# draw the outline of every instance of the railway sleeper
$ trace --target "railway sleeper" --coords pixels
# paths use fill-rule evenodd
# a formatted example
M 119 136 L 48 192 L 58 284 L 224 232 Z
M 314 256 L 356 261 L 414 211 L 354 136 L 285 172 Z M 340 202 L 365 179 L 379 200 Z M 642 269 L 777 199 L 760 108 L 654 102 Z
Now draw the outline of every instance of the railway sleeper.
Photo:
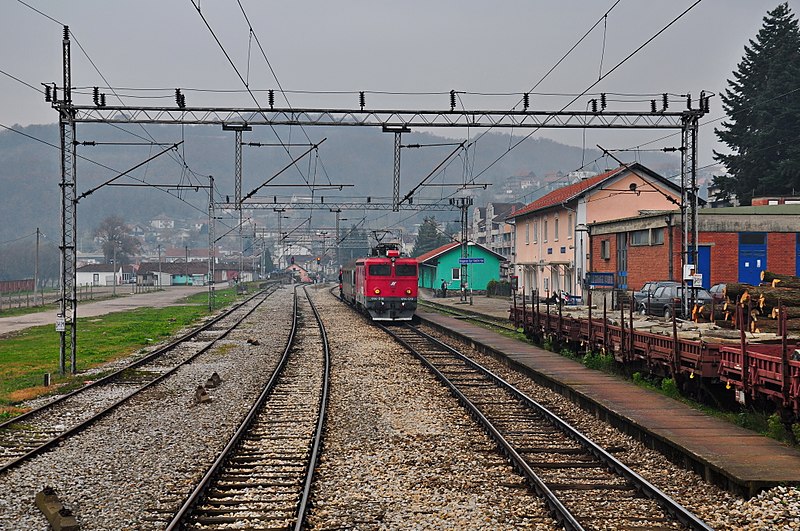
M 575 455 L 586 455 L 586 451 L 582 447 L 566 448 L 536 447 L 527 447 L 521 446 L 514 449 L 519 453 L 534 454 L 552 454 Z
M 546 482 L 547 486 L 550 490 L 569 491 L 598 491 L 597 499 L 603 491 L 627 491 L 633 493 L 638 492 L 636 488 L 626 483 L 624 484 L 616 484 L 574 483 L 575 482 L 566 483 Z M 581 494 L 580 497 L 583 498 L 586 494 Z M 630 496 L 633 497 L 640 497 L 638 496 Z
M 220 491 L 230 491 L 240 489 L 248 489 L 256 487 L 261 488 L 294 488 L 303 484 L 300 480 L 277 481 L 267 482 L 263 482 L 259 481 L 251 482 L 233 481 L 227 482 L 221 477 L 214 488 Z
M 592 461 L 590 462 L 541 462 L 529 463 L 533 468 L 546 469 L 559 469 L 582 468 L 601 468 L 605 470 L 606 465 L 597 461 Z

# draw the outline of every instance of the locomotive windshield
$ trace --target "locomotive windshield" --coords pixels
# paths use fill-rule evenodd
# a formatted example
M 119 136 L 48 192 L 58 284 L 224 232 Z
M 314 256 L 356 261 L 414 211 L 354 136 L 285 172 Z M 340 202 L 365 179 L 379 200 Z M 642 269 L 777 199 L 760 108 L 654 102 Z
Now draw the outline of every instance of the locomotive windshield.
M 369 275 L 374 276 L 391 276 L 391 264 L 370 264 L 369 267 Z
M 395 270 L 396 276 L 408 276 L 413 277 L 417 276 L 417 268 L 416 264 L 397 264 Z

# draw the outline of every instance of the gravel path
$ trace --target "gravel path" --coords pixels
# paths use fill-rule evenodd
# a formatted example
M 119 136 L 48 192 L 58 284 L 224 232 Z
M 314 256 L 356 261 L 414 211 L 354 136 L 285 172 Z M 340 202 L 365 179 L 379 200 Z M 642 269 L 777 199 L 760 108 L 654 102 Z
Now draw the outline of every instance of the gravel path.
M 470 530 L 555 529 L 540 501 L 525 488 L 522 481 L 487 437 L 437 380 L 412 355 L 403 353 L 395 343 L 324 291 L 317 291 L 315 301 L 323 315 L 332 350 L 332 387 L 323 454 L 314 486 L 313 508 L 309 521 L 312 530 L 337 529 L 455 529 Z
M 85 432 L 64 442 L 60 447 L 0 477 L 0 530 L 47 530 L 48 522 L 34 504 L 34 495 L 45 486 L 53 486 L 67 506 L 73 510 L 83 530 L 162 529 L 196 482 L 219 452 L 264 385 L 284 348 L 291 320 L 291 290 L 283 289 L 273 295 L 243 323 L 243 327 L 193 363 L 116 411 Z M 194 404 L 194 390 L 215 371 L 223 378 L 222 386 L 209 392 L 213 399 L 210 403 Z M 249 345 L 247 339 L 256 339 L 259 345 Z

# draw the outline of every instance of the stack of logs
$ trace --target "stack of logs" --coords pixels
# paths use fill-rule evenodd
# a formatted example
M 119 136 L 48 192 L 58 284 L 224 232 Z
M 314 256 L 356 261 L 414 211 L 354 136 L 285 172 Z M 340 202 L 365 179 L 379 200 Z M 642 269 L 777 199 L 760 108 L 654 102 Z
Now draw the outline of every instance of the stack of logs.
M 726 283 L 723 301 L 715 301 L 713 317 L 711 305 L 702 306 L 699 313 L 702 318 L 715 321 L 719 326 L 741 328 L 738 321 L 741 313 L 737 311 L 737 304 L 741 304 L 744 310 L 746 329 L 756 333 L 766 332 L 779 333 L 779 319 L 781 310 L 787 315 L 787 330 L 800 330 L 800 277 L 779 274 L 763 271 L 761 275 L 762 284 L 758 286 L 740 283 Z

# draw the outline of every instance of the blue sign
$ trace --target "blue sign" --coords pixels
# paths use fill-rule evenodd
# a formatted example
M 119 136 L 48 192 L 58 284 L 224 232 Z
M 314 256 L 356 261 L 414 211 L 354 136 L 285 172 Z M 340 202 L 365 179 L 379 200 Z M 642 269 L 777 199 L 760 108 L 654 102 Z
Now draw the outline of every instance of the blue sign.
M 484 258 L 480 257 L 481 258 L 459 258 L 459 263 L 462 264 L 471 264 L 484 263 Z

